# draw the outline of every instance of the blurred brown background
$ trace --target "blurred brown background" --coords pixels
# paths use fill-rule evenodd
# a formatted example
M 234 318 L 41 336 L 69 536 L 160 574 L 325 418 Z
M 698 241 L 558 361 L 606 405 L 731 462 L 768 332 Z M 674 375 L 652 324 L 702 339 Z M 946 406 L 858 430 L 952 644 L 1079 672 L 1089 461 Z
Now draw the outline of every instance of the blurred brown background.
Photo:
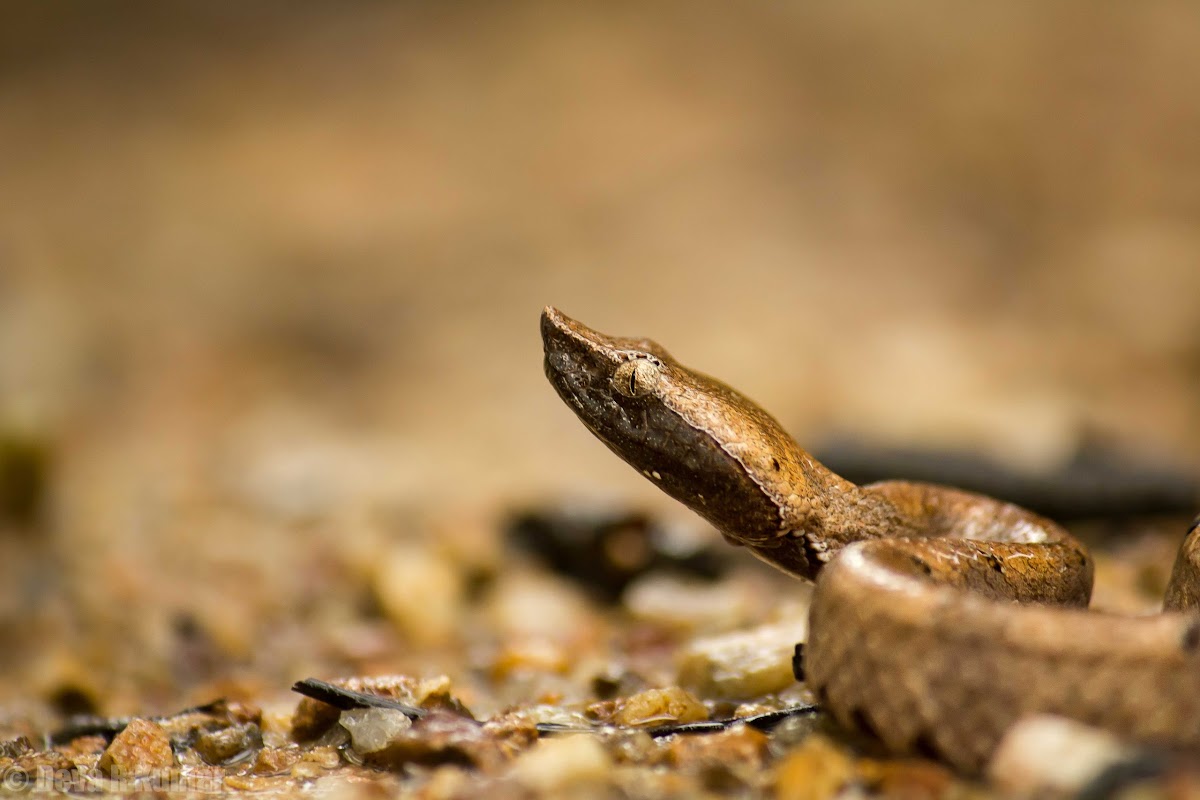
M 1200 460 L 1200 19 L 1194 3 L 1161 1 L 1132 4 L 1073 2 L 968 6 L 952 3 L 512 3 L 6 4 L 0 17 L 0 429 L 48 460 L 48 512 L 38 521 L 6 524 L 0 668 L 9 705 L 76 691 L 105 710 L 129 710 L 147 683 L 172 699 L 188 684 L 177 652 L 198 640 L 208 659 L 300 678 L 299 641 L 314 619 L 344 621 L 357 600 L 336 600 L 384 540 L 482 526 L 500 508 L 567 495 L 617 498 L 680 514 L 586 434 L 543 381 L 536 321 L 547 303 L 607 332 L 652 335 L 685 361 L 746 390 L 804 439 L 837 428 L 881 442 L 963 446 L 1029 468 L 1053 468 L 1090 432 L 1194 467 Z

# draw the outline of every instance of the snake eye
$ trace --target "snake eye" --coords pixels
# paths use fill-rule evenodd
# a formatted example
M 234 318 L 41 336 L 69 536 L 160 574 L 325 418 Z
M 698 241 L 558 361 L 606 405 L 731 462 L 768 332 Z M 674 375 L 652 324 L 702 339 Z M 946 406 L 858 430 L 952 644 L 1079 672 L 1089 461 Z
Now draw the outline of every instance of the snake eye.
M 656 364 L 645 358 L 636 358 L 617 367 L 612 376 L 612 385 L 616 392 L 627 397 L 642 397 L 653 392 L 658 383 L 660 376 L 660 370 Z

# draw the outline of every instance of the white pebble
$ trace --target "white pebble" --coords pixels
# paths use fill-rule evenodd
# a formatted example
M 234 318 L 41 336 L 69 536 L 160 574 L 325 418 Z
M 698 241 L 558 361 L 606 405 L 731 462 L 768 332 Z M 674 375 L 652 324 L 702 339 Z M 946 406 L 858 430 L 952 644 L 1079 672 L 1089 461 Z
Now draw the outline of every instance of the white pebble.
M 1076 721 L 1052 715 L 1039 715 L 1022 719 L 1007 732 L 992 759 L 988 771 L 990 778 L 998 787 L 1022 796 L 1051 793 L 1075 794 L 1106 768 L 1132 757 L 1135 750 L 1111 734 Z
M 604 747 L 592 736 L 585 734 L 576 734 L 540 740 L 534 747 L 520 755 L 513 764 L 512 773 L 516 780 L 526 788 L 543 792 L 555 792 L 587 785 L 601 784 L 606 781 L 613 768 L 612 761 Z
M 679 683 L 702 696 L 735 699 L 755 698 L 765 694 L 779 691 L 795 683 L 792 662 L 796 643 L 806 640 L 808 623 L 802 618 L 794 621 L 760 626 L 755 629 L 695 640 L 684 652 L 678 676 Z
M 341 725 L 349 732 L 354 750 L 362 754 L 377 752 L 384 749 L 396 736 L 408 730 L 413 725 L 408 716 L 399 710 L 380 708 L 346 710 L 342 712 L 339 719 Z
M 439 553 L 416 543 L 396 544 L 382 556 L 373 576 L 375 593 L 385 614 L 397 627 L 418 646 L 437 646 L 452 641 L 461 622 L 463 601 L 463 580 L 460 570 Z

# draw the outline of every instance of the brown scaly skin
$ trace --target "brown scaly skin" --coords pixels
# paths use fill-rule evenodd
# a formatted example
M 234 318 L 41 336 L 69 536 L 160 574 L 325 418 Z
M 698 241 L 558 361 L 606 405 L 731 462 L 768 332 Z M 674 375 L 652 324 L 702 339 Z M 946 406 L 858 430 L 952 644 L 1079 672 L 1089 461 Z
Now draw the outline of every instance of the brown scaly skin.
M 1122 618 L 1087 611 L 1093 568 L 1086 549 L 1058 525 L 1013 505 L 946 487 L 902 482 L 856 486 L 831 473 L 805 451 L 762 408 L 722 383 L 682 366 L 650 340 L 608 337 L 547 307 L 541 319 L 547 378 L 594 435 L 663 490 L 713 523 L 731 543 L 746 546 L 760 558 L 796 576 L 816 581 L 804 661 L 807 682 L 841 723 L 871 731 L 897 752 L 925 751 L 971 772 L 982 768 L 1003 734 L 1019 717 L 1055 712 L 1139 741 L 1200 749 L 1200 530 L 1193 528 L 1181 549 L 1167 593 L 1167 612 L 1150 618 Z

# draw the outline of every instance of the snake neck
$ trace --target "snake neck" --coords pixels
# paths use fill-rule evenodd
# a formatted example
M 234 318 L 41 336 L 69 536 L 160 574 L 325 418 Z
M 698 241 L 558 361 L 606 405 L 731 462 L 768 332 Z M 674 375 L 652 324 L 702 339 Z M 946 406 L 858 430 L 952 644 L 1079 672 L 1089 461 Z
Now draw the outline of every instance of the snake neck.
M 820 572 L 846 546 L 858 541 L 894 537 L 922 536 L 921 508 L 905 508 L 894 502 L 887 494 L 872 487 L 860 487 L 830 471 L 797 446 L 797 460 L 802 466 L 802 479 L 794 482 L 792 489 L 779 503 L 782 532 L 778 540 L 767 544 L 746 543 L 758 557 L 787 572 L 814 581 Z

